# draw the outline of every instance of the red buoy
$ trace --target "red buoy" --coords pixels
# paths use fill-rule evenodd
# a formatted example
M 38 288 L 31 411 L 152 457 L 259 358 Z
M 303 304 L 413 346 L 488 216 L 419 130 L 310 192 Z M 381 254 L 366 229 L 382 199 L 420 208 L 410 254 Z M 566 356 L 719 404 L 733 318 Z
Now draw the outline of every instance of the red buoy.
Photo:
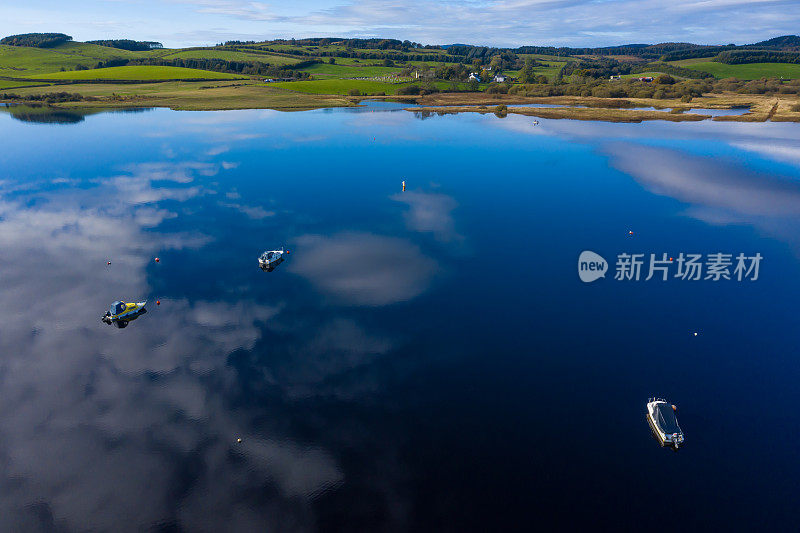
M 156 261 L 157 263 L 161 261 L 160 260 L 157 256 L 155 259 L 155 263 Z
M 111 263 L 111 261 L 109 261 L 108 260 L 107 265 L 110 265 Z

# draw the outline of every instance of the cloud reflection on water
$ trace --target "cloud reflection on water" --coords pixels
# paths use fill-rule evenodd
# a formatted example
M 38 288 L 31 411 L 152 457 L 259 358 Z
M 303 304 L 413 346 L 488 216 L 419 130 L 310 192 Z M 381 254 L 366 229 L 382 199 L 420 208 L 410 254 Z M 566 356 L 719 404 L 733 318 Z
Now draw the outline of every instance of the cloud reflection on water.
M 607 146 L 606 150 L 611 157 L 611 164 L 632 177 L 652 192 L 674 198 L 691 206 L 685 214 L 712 224 L 738 224 L 751 225 L 772 236 L 790 244 L 800 254 L 800 182 L 790 177 L 763 173 L 720 159 L 700 157 L 669 149 L 619 143 Z
M 308 279 L 318 288 L 341 302 L 355 305 L 380 306 L 411 300 L 420 294 L 428 287 L 437 268 L 436 262 L 422 254 L 418 247 L 405 240 L 366 233 L 341 233 L 334 236 L 306 235 L 299 238 L 296 245 L 297 253 L 290 266 L 290 270 Z
M 452 197 L 438 193 L 428 193 L 417 191 L 411 191 L 392 195 L 391 199 L 408 205 L 409 209 L 405 214 L 406 225 L 410 230 L 425 233 L 431 233 L 439 240 L 443 242 L 462 241 L 463 237 L 456 232 L 452 212 L 459 205 Z
M 219 531 L 236 524 L 280 529 L 288 523 L 311 525 L 307 505 L 316 494 L 341 482 L 343 475 L 333 458 L 321 448 L 299 444 L 279 435 L 253 435 L 238 447 L 235 440 L 249 424 L 245 415 L 226 408 L 221 394 L 236 382 L 235 372 L 227 366 L 227 354 L 252 348 L 261 337 L 264 325 L 280 313 L 280 304 L 209 302 L 170 298 L 125 330 L 106 327 L 98 319 L 110 301 L 119 297 L 145 297 L 151 292 L 145 270 L 158 250 L 202 247 L 211 237 L 193 232 L 160 232 L 151 230 L 175 215 L 159 203 L 165 200 L 184 202 L 196 197 L 200 187 L 190 185 L 199 176 L 213 176 L 214 166 L 194 163 L 132 165 L 128 173 L 96 182 L 92 187 L 53 191 L 37 190 L 0 203 L 0 267 L 5 281 L 0 296 L 0 480 L 4 488 L 0 506 L 0 530 L 141 530 L 173 521 L 191 529 Z M 272 507 L 251 504 L 241 494 L 272 486 Z M 203 464 L 192 480 L 184 479 L 189 464 Z M 223 384 L 218 390 L 207 387 L 208 379 Z M 180 494 L 181 510 L 174 509 L 175 495 Z

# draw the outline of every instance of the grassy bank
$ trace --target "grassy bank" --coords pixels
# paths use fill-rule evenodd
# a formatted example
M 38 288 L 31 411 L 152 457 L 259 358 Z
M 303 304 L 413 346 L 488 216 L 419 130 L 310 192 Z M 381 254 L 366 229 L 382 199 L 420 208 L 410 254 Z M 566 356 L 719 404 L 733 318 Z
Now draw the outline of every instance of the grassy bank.
M 135 84 L 76 84 L 65 87 L 43 87 L 14 89 L 13 93 L 22 97 L 50 93 L 62 89 L 81 95 L 91 100 L 58 103 L 58 107 L 164 107 L 179 110 L 275 109 L 280 110 L 300 110 L 324 107 L 339 107 L 356 105 L 350 99 L 333 95 L 315 95 L 290 92 L 251 82 L 174 82 Z

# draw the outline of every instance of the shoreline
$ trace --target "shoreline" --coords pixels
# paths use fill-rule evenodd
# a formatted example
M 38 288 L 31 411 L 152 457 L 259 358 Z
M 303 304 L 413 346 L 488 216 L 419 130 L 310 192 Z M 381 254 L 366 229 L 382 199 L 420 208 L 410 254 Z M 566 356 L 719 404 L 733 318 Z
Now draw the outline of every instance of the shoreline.
M 615 122 L 638 122 L 656 120 L 676 122 L 705 120 L 743 122 L 800 122 L 800 100 L 795 97 L 771 96 L 731 93 L 716 93 L 694 98 L 690 103 L 676 100 L 633 98 L 605 98 L 572 96 L 530 97 L 502 94 L 470 93 L 438 93 L 422 96 L 349 96 L 329 94 L 309 94 L 273 87 L 263 83 L 244 81 L 232 84 L 230 79 L 213 82 L 172 81 L 153 83 L 102 84 L 94 83 L 0 89 L 0 97 L 4 93 L 19 95 L 20 99 L 0 99 L 2 103 L 29 105 L 46 105 L 62 109 L 114 109 L 151 107 L 193 111 L 268 109 L 283 111 L 296 111 L 336 107 L 358 107 L 364 100 L 385 101 L 413 104 L 407 111 L 446 114 L 464 112 L 495 113 L 498 106 L 520 106 L 506 109 L 502 114 L 516 114 L 551 119 L 593 120 Z M 49 103 L 25 98 L 61 92 L 81 94 L 81 100 Z M 748 108 L 743 114 L 716 116 L 704 114 L 700 110 L 723 110 Z M 524 107 L 531 103 L 538 107 Z

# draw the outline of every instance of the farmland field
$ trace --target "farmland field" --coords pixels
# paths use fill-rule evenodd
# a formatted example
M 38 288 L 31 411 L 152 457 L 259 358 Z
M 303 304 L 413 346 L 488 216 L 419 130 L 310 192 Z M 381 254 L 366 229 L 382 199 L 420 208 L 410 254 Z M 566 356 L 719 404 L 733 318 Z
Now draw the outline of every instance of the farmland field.
M 220 59 L 230 61 L 251 61 L 265 63 L 279 66 L 293 64 L 303 60 L 300 58 L 295 59 L 279 55 L 270 54 L 252 53 L 244 51 L 224 50 L 194 49 L 180 50 L 172 51 L 162 56 L 164 60 L 181 59 Z
M 25 82 L 4 80 L 0 80 L 0 90 L 5 89 L 13 89 L 18 88 L 40 86 L 45 84 L 33 82 Z
M 322 63 L 318 63 L 309 67 L 303 68 L 302 70 L 316 76 L 321 76 L 341 78 L 371 77 L 376 76 L 386 76 L 399 73 L 400 69 L 398 68 L 378 66 L 351 66 Z
M 756 63 L 732 65 L 710 61 L 706 58 L 700 59 L 691 59 L 672 62 L 670 64 L 710 73 L 718 78 L 728 78 L 733 77 L 746 80 L 758 79 L 766 77 L 782 77 L 788 79 L 793 79 L 800 78 L 800 64 L 776 63 Z
M 387 95 L 394 95 L 402 87 L 412 85 L 419 85 L 419 83 L 390 83 L 368 80 L 323 79 L 316 80 L 272 83 L 270 86 L 308 94 L 316 94 L 345 95 L 355 88 L 363 95 L 371 95 L 383 93 Z M 432 81 L 434 86 L 440 90 L 466 90 L 466 83 L 444 81 Z M 485 88 L 487 84 L 480 84 L 481 91 Z
M 42 79 L 53 80 L 163 80 L 188 79 L 243 79 L 244 77 L 233 74 L 205 70 L 166 66 L 122 66 L 116 67 L 76 71 L 59 72 L 36 76 Z
M 393 94 L 405 84 L 396 84 L 367 80 L 351 80 L 329 79 L 321 79 L 323 80 L 304 81 L 282 82 L 271 84 L 272 86 L 299 92 L 311 94 L 335 94 L 344 95 L 353 89 L 357 89 L 363 94 L 373 94 L 378 93 Z
M 78 66 L 89 68 L 96 66 L 98 62 L 113 59 L 124 59 L 158 57 L 170 50 L 156 50 L 141 52 L 134 52 L 96 45 L 86 43 L 68 42 L 52 48 L 46 49 L 0 45 L 0 75 L 7 76 L 20 76 L 53 72 L 62 69 L 73 70 Z

